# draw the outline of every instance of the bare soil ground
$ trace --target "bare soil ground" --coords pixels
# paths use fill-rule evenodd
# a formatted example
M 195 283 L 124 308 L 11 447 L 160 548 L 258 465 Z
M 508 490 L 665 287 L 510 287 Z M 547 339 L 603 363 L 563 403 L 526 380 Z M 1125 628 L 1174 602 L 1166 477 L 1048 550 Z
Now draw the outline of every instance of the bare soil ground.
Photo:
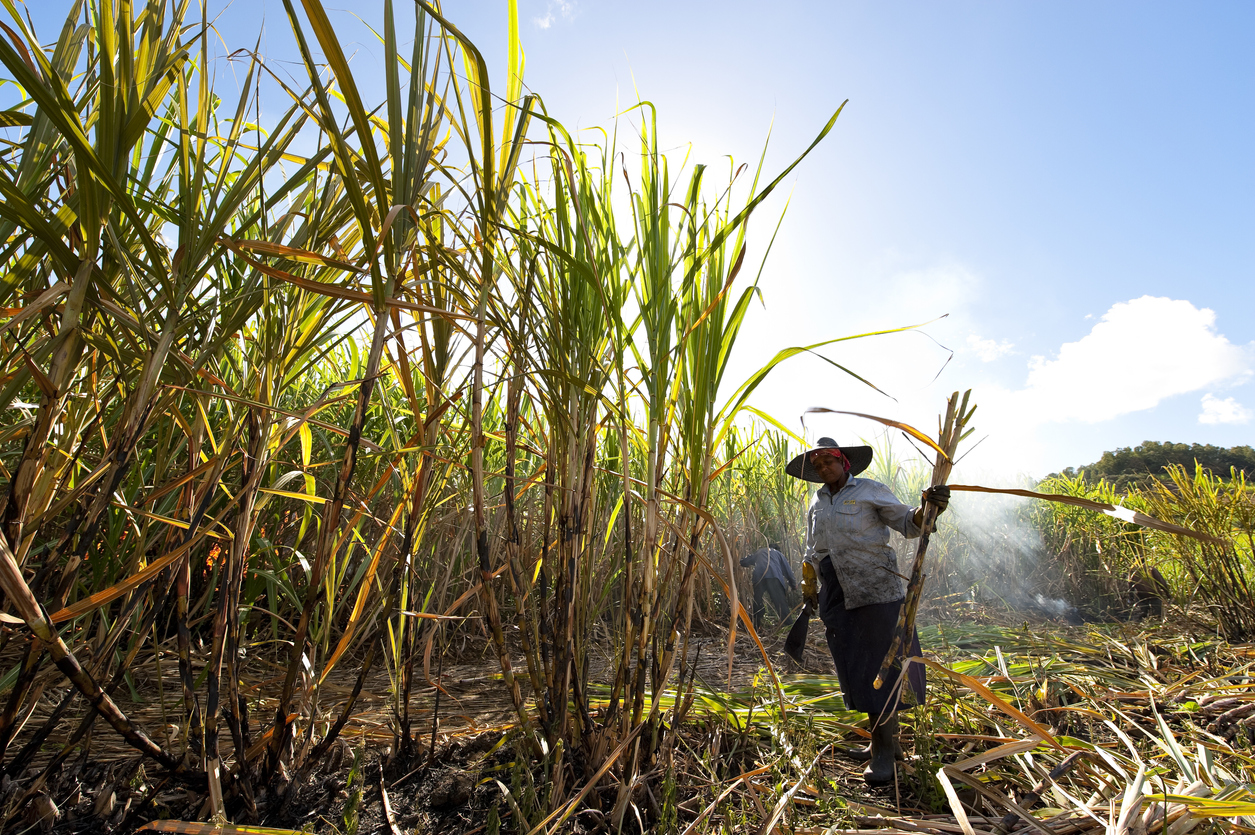
M 406 755 L 397 754 L 387 672 L 379 669 L 369 676 L 351 720 L 332 755 L 283 796 L 257 795 L 252 816 L 241 797 L 228 804 L 231 819 L 273 827 L 332 833 L 450 832 L 461 835 L 514 830 L 512 804 L 501 785 L 515 794 L 544 791 L 547 778 L 542 769 L 522 765 L 511 738 L 512 714 L 495 659 L 469 649 L 444 661 L 437 706 L 436 663 L 431 663 L 431 683 L 418 674 L 411 713 L 418 748 Z M 78 752 L 51 776 L 43 794 L 57 809 L 49 818 L 46 805 L 30 804 L 25 826 L 13 832 L 113 833 L 133 831 L 148 821 L 169 818 L 206 821 L 207 798 L 167 780 L 150 764 L 146 767 L 111 729 L 98 722 L 84 752 Z M 714 714 L 693 712 L 682 733 L 683 756 L 673 760 L 674 774 L 658 775 L 632 798 L 645 828 L 665 815 L 660 789 L 670 780 L 678 832 L 700 814 L 712 795 L 711 769 L 728 783 L 758 766 L 756 742 Z M 908 757 L 896 786 L 870 790 L 861 778 L 862 764 L 847 755 L 866 740 L 857 725 L 859 715 L 836 727 L 836 743 L 819 756 L 809 778 L 794 797 L 800 814 L 810 811 L 822 819 L 829 804 L 839 801 L 844 817 L 935 810 L 935 800 L 912 795 L 914 762 Z M 160 666 L 150 663 L 132 670 L 132 680 L 118 693 L 120 705 L 148 734 L 177 751 L 181 743 L 162 732 L 176 733 L 181 694 L 175 658 L 163 654 Z M 751 639 L 738 638 L 729 680 L 726 635 L 715 630 L 694 639 L 690 652 L 697 662 L 697 681 L 709 690 L 747 691 L 763 670 L 763 659 Z M 76 725 L 83 709 L 75 703 L 64 721 L 19 772 L 0 777 L 0 813 L 20 799 Z M 833 670 L 817 621 L 811 629 L 803 668 L 782 654 L 784 627 L 765 631 L 764 640 L 777 671 L 822 681 Z M 67 692 L 54 668 L 43 672 L 43 693 L 10 750 L 11 761 L 49 717 Z M 256 658 L 257 678 L 246 687 L 254 725 L 267 725 L 280 682 L 278 667 Z M 603 811 L 614 805 L 615 781 L 606 778 L 562 831 L 609 831 Z M 333 717 L 351 689 L 357 670 L 346 664 L 312 693 L 320 716 Z M 778 795 L 767 791 L 768 780 L 741 785 L 747 823 L 764 818 Z M 1030 628 L 1065 633 L 1068 625 L 1041 621 Z M 906 727 L 902 739 L 909 753 L 916 749 L 912 728 Z M 926 654 L 954 654 L 948 645 L 925 647 Z M 590 659 L 594 682 L 608 659 Z M 223 731 L 224 756 L 230 757 L 230 734 Z M 693 763 L 704 758 L 705 776 L 694 773 Z M 0 668 L 10 668 L 17 658 L 4 657 Z

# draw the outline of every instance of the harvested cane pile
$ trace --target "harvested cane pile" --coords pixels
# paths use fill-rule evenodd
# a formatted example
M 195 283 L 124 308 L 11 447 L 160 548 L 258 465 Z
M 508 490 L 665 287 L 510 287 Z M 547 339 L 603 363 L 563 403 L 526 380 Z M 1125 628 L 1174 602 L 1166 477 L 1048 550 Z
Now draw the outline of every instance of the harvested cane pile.
M 655 831 L 688 834 L 737 831 L 940 833 L 944 835 L 1015 832 L 1066 835 L 1084 832 L 1140 833 L 1251 830 L 1255 800 L 1255 646 L 1189 637 L 1180 625 L 1072 627 L 1056 623 L 985 625 L 965 623 L 921 628 L 930 681 L 927 703 L 903 711 L 905 759 L 896 786 L 869 791 L 861 777 L 862 763 L 849 756 L 867 740 L 866 715 L 844 709 L 835 676 L 812 673 L 783 674 L 778 695 L 755 650 L 738 645 L 732 693 L 726 692 L 723 639 L 715 634 L 696 643 L 693 687 L 664 693 L 659 709 L 682 724 L 675 743 L 632 801 L 643 819 L 657 821 Z M 445 668 L 443 708 L 427 692 L 415 715 L 440 729 L 434 744 L 405 761 L 389 749 L 385 710 L 369 708 L 385 681 L 368 684 L 363 711 L 347 727 L 335 756 L 312 775 L 308 786 L 275 824 L 318 831 L 411 832 L 458 825 L 468 832 L 604 832 L 606 807 L 616 794 L 613 780 L 602 780 L 565 824 L 544 826 L 545 770 L 527 762 L 504 688 L 490 658 Z M 58 832 L 126 831 L 150 818 L 195 816 L 185 792 L 147 772 L 102 734 L 87 757 L 69 764 L 46 788 L 46 799 L 58 807 Z M 806 648 L 807 667 L 827 672 L 826 649 L 817 633 Z M 2 804 L 18 801 L 17 783 L 7 782 Z M 24 819 L 38 829 L 38 803 Z M 594 692 L 594 707 L 607 693 Z
M 1086 832 L 1133 833 L 1212 831 L 1248 832 L 1255 824 L 1255 647 L 1191 638 L 1169 624 L 1149 630 L 1106 626 L 934 626 L 921 630 L 931 683 L 927 703 L 903 712 L 905 760 L 896 787 L 869 791 L 860 779 L 862 764 L 846 756 L 866 739 L 866 718 L 844 709 L 833 677 L 784 677 L 789 731 L 775 709 L 775 697 L 761 689 L 729 697 L 704 695 L 706 709 L 723 717 L 692 761 L 705 764 L 719 734 L 757 738 L 761 749 L 738 776 L 707 769 L 706 804 L 682 804 L 681 809 L 705 808 L 682 832 L 738 831 L 750 821 L 763 833 L 785 820 L 799 833 L 924 832 L 955 834 L 1025 832 L 1058 835 Z M 819 659 L 824 651 L 817 643 L 809 649 Z

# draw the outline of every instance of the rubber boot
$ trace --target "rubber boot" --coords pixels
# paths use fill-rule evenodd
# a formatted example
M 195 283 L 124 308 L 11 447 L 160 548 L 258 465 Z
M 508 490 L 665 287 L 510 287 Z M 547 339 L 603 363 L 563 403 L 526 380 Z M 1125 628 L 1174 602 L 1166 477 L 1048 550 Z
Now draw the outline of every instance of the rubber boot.
M 872 747 L 870 742 L 869 744 L 860 748 L 848 751 L 846 755 L 851 759 L 860 762 L 866 762 L 870 761 L 872 754 Z M 905 756 L 904 751 L 901 746 L 899 738 L 895 737 L 894 742 L 894 756 L 896 761 L 905 761 Z
M 871 754 L 870 763 L 863 773 L 866 783 L 870 786 L 880 786 L 894 782 L 896 769 L 895 756 L 895 749 L 897 745 L 898 725 L 896 714 L 892 714 L 872 729 Z

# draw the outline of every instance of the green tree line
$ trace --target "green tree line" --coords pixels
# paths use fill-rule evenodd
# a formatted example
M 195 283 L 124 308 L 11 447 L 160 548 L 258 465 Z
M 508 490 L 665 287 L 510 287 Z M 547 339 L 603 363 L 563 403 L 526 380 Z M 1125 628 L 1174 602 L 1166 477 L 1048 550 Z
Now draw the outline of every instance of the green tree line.
M 1071 478 L 1079 477 L 1090 483 L 1104 480 L 1121 492 L 1131 485 L 1144 486 L 1154 477 L 1162 477 L 1167 469 L 1174 466 L 1192 470 L 1196 464 L 1223 479 L 1229 479 L 1235 470 L 1248 478 L 1255 474 L 1255 449 L 1247 445 L 1224 448 L 1211 445 L 1146 441 L 1134 447 L 1122 447 L 1103 453 L 1097 462 L 1080 467 L 1065 468 L 1061 475 Z

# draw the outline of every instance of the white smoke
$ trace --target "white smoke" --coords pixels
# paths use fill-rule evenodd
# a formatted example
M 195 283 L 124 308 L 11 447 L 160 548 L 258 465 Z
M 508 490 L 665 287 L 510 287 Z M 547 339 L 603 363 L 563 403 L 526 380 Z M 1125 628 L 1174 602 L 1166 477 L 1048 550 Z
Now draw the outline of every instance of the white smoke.
M 1041 609 L 1056 618 L 1070 619 L 1076 616 L 1076 607 L 1061 599 L 1053 598 L 1048 598 L 1039 593 L 1034 596 L 1035 601 Z
M 954 492 L 947 512 L 940 518 L 937 532 L 932 535 L 924 569 L 926 575 L 924 598 L 933 605 L 934 614 L 961 616 L 963 606 L 1004 608 L 1037 617 L 1078 622 L 1082 615 L 1073 603 L 1057 595 L 1061 579 L 1053 575 L 1058 557 L 1048 550 L 1032 520 L 1033 500 L 1004 495 Z M 1029 488 L 1036 486 L 1026 479 L 955 473 L 950 482 Z M 916 550 L 916 541 L 895 536 L 901 575 L 910 576 Z

